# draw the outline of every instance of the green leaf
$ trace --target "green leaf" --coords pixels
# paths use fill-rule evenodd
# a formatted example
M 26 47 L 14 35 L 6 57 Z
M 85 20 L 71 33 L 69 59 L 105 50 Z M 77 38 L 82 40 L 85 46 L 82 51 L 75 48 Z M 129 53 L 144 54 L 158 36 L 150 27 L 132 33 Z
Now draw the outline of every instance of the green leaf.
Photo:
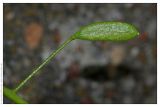
M 11 100 L 12 101 L 18 104 L 26 104 L 28 103 L 19 96 L 12 90 L 4 86 L 3 87 L 3 92 L 4 96 Z
M 119 22 L 96 22 L 98 23 L 94 23 L 81 28 L 81 29 L 72 36 L 65 41 L 64 43 L 59 46 L 57 50 L 52 52 L 40 65 L 33 70 L 31 74 L 24 79 L 14 90 L 14 91 L 4 87 L 4 95 L 10 99 L 17 103 L 26 103 L 25 101 L 18 96 L 17 97 L 16 92 L 20 90 L 33 76 L 35 76 L 36 73 L 40 72 L 41 69 L 46 65 L 53 59 L 54 59 L 57 54 L 74 39 L 91 40 L 109 41 L 123 41 L 131 39 L 139 35 L 139 33 L 135 27 L 133 25 L 125 23 Z
M 127 23 L 119 22 L 97 22 L 83 27 L 76 33 L 73 36 L 74 39 L 91 40 L 110 41 L 124 41 L 129 40 L 139 35 L 139 33 L 136 28 L 132 25 Z

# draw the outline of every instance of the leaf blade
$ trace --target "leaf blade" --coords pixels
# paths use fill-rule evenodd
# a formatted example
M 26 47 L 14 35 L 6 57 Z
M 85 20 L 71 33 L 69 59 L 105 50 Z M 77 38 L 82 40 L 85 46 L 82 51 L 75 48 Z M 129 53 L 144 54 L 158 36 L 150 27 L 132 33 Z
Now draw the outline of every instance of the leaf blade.
M 121 22 L 98 22 L 82 27 L 74 36 L 75 39 L 89 40 L 93 40 L 108 41 L 124 41 L 129 40 L 135 38 L 138 34 L 139 36 L 139 33 L 137 29 L 132 25 L 127 23 Z

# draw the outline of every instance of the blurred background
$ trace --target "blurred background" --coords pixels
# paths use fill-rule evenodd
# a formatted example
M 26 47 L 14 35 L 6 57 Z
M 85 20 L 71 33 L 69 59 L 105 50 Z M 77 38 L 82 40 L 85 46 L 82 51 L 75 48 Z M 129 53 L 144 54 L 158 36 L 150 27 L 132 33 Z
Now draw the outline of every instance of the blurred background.
M 119 43 L 94 41 L 88 41 L 76 40 L 71 42 L 65 49 L 61 51 L 59 55 L 37 74 L 32 80 L 27 83 L 24 88 L 19 91 L 19 95 L 25 99 L 30 103 L 56 103 L 61 104 L 76 103 L 80 104 L 99 103 L 113 104 L 130 103 L 135 103 L 139 104 L 144 103 L 157 103 L 157 4 L 108 4 L 102 3 L 104 4 L 3 4 L 3 9 L 4 13 L 3 20 L 4 27 L 3 44 L 3 70 L 4 68 L 3 77 L 4 85 L 10 88 L 14 88 L 27 76 L 31 73 L 31 70 L 44 61 L 46 57 L 75 32 L 82 26 L 93 22 L 102 21 L 119 21 L 131 23 L 139 29 L 140 35 L 136 38 L 127 42 Z M 13 103 L 8 100 L 4 97 L 4 103 Z

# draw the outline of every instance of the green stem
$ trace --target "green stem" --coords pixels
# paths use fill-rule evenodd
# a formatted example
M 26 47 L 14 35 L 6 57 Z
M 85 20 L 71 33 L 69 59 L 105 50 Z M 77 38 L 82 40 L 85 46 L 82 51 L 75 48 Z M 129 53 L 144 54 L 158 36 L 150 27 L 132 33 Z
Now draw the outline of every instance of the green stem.
M 41 67 L 42 68 L 54 58 L 65 46 L 73 40 L 73 38 L 71 37 L 68 39 L 61 45 L 59 47 L 56 51 L 52 52 L 50 56 L 46 58 L 47 59 L 34 70 L 33 71 L 28 77 L 25 77 L 27 78 L 23 80 L 14 90 L 14 92 L 16 92 L 25 85 L 25 83 L 33 77 L 36 73 L 40 71 Z

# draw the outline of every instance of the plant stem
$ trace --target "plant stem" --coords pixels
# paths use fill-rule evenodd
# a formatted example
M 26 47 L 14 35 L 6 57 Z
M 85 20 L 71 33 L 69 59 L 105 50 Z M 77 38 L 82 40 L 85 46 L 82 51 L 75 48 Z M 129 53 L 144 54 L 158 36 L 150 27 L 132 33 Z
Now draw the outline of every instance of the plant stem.
M 41 67 L 42 68 L 54 58 L 65 46 L 73 40 L 73 38 L 71 37 L 65 41 L 62 45 L 60 45 L 58 49 L 50 54 L 50 56 L 46 58 L 44 62 L 37 67 L 35 68 L 37 69 L 33 70 L 33 72 L 20 83 L 14 90 L 14 92 L 16 92 L 25 85 L 25 83 L 33 77 L 36 73 L 40 71 Z

